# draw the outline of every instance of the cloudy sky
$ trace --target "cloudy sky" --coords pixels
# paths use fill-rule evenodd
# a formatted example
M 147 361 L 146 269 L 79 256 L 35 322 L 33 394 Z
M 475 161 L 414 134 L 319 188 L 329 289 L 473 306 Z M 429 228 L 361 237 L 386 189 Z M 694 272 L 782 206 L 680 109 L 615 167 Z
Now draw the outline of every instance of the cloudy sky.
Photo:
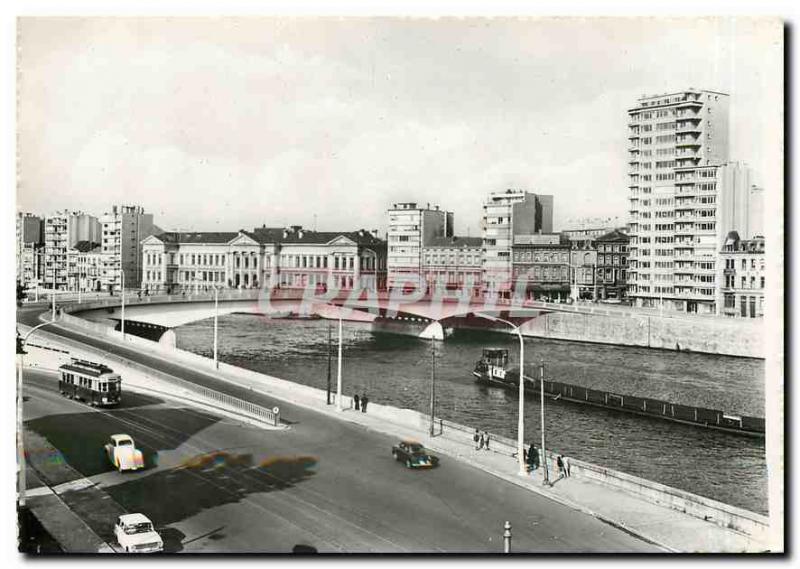
M 386 209 L 393 201 L 431 202 L 455 211 L 457 232 L 478 235 L 481 201 L 488 192 L 513 187 L 554 195 L 556 229 L 569 219 L 585 216 L 626 216 L 626 111 L 639 96 L 696 87 L 728 92 L 732 95 L 731 158 L 751 163 L 760 182 L 781 162 L 774 155 L 782 93 L 781 28 L 775 22 L 741 19 L 604 19 L 189 19 L 22 19 L 18 26 L 18 209 L 45 214 L 64 207 L 99 214 L 115 203 L 138 203 L 153 213 L 164 229 L 233 230 L 261 225 L 300 224 L 324 230 L 386 227 Z

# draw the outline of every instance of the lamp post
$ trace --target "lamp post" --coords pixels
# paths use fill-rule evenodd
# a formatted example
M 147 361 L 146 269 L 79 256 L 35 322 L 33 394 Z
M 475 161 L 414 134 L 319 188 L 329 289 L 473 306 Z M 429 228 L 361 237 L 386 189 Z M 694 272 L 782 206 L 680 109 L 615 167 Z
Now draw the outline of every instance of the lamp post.
M 430 436 L 434 437 L 435 409 L 435 342 L 433 338 L 431 338 L 431 365 L 432 363 L 431 373 L 430 406 Z
M 214 325 L 214 337 L 213 335 L 214 344 L 213 348 L 214 352 L 214 361 L 215 369 L 219 369 L 218 358 L 218 295 L 219 289 L 215 286 L 215 302 Z
M 25 507 L 26 481 L 26 467 L 23 434 L 23 376 L 25 347 L 28 339 L 35 331 L 55 321 L 51 320 L 40 324 L 34 327 L 25 334 L 21 339 L 19 347 L 18 362 L 17 407 L 17 440 L 18 462 L 19 473 L 18 474 L 18 502 L 21 507 Z
M 524 357 L 524 340 L 519 327 L 508 321 L 492 315 L 476 312 L 475 315 L 489 320 L 503 323 L 511 327 L 518 336 L 520 345 L 519 394 L 518 417 L 518 429 L 517 452 L 519 467 L 519 474 L 523 476 L 527 476 L 527 470 L 524 457 Z
M 125 281 L 124 272 L 120 266 L 121 282 L 121 333 L 124 341 L 125 335 Z
M 544 397 L 544 383 L 543 374 L 544 364 L 543 359 L 540 359 L 540 398 L 541 420 L 541 438 L 542 458 L 544 478 L 543 483 L 545 484 L 549 484 L 549 475 L 547 463 L 545 440 L 545 421 L 544 406 L 545 402 Z
M 343 411 L 342 398 L 342 329 L 343 325 L 341 315 L 339 318 L 339 327 L 338 350 L 337 373 L 337 407 L 339 411 Z

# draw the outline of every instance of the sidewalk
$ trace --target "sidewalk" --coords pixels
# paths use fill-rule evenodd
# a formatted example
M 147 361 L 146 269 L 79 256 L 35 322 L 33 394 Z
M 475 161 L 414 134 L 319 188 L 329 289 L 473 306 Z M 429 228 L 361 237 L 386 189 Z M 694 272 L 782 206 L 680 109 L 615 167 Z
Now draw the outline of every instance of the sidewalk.
M 672 552 L 763 552 L 768 546 L 744 534 L 678 511 L 652 503 L 644 498 L 618 490 L 604 484 L 576 476 L 556 481 L 553 486 L 544 486 L 541 467 L 533 476 L 520 476 L 517 460 L 501 444 L 489 451 L 475 451 L 471 432 L 445 426 L 444 433 L 431 437 L 424 422 L 414 419 L 418 413 L 370 403 L 373 413 L 356 412 L 350 408 L 350 397 L 344 398 L 344 411 L 338 411 L 336 405 L 326 406 L 323 391 L 225 364 L 214 370 L 211 360 L 176 350 L 173 358 L 155 349 L 146 352 L 149 356 L 182 365 L 236 385 L 322 413 L 338 420 L 345 420 L 400 439 L 416 439 L 432 450 L 468 463 L 504 480 L 595 517 Z M 126 347 L 143 351 L 143 347 L 125 343 Z M 207 360 L 207 366 L 198 365 L 200 360 Z M 552 481 L 554 466 L 550 464 Z
M 25 429 L 25 444 L 29 458 L 26 464 L 26 505 L 44 528 L 60 546 L 65 553 L 114 553 L 113 548 L 87 525 L 82 516 L 75 512 L 74 504 L 68 506 L 61 494 L 74 488 L 76 483 L 81 481 L 82 476 L 57 457 L 61 455 L 45 440 L 32 431 Z M 90 501 L 98 508 L 107 509 L 108 501 L 98 497 Z M 116 515 L 116 511 L 107 515 Z

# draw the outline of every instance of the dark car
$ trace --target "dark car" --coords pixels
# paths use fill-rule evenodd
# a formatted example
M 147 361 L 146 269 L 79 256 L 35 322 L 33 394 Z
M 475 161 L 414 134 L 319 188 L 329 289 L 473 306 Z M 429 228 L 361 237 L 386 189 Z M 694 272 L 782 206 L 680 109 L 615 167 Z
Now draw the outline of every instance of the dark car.
M 392 447 L 392 455 L 396 461 L 401 461 L 409 468 L 431 468 L 437 466 L 439 462 L 438 457 L 432 455 L 426 450 L 422 444 L 416 442 L 404 441 Z

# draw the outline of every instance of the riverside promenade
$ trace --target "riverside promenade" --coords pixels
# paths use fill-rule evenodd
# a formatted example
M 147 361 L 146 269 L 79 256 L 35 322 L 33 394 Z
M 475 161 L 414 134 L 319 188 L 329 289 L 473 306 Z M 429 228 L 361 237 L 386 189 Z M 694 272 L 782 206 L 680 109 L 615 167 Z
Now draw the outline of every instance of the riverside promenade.
M 598 481 L 592 475 L 605 469 L 572 460 L 572 476 L 558 480 L 551 486 L 542 485 L 542 468 L 533 476 L 520 476 L 512 443 L 495 437 L 490 451 L 475 451 L 470 428 L 437 421 L 434 437 L 429 436 L 425 416 L 410 410 L 392 408 L 371 402 L 368 413 L 360 413 L 352 409 L 349 397 L 343 399 L 341 412 L 336 405 L 326 405 L 323 391 L 221 363 L 218 370 L 210 359 L 129 336 L 123 341 L 120 334 L 108 329 L 105 340 L 168 362 L 202 372 L 233 385 L 289 402 L 329 416 L 333 420 L 347 421 L 398 438 L 418 440 L 443 456 L 465 462 L 498 478 L 498 484 L 511 483 L 609 523 L 668 551 L 683 552 L 760 552 L 770 549 L 763 533 L 735 531 L 709 516 L 705 519 L 658 503 L 645 497 Z M 66 330 L 88 334 L 93 325 L 77 326 L 72 317 L 60 325 Z M 66 342 L 55 335 L 42 333 L 50 342 L 74 349 L 73 341 Z M 147 389 L 146 379 L 136 378 L 137 388 Z M 738 515 L 751 513 L 720 504 Z M 102 359 L 107 351 L 96 351 L 95 357 Z M 755 520 L 763 525 L 763 517 L 752 514 Z M 91 352 L 91 346 L 81 346 Z M 551 480 L 555 477 L 551 467 Z

